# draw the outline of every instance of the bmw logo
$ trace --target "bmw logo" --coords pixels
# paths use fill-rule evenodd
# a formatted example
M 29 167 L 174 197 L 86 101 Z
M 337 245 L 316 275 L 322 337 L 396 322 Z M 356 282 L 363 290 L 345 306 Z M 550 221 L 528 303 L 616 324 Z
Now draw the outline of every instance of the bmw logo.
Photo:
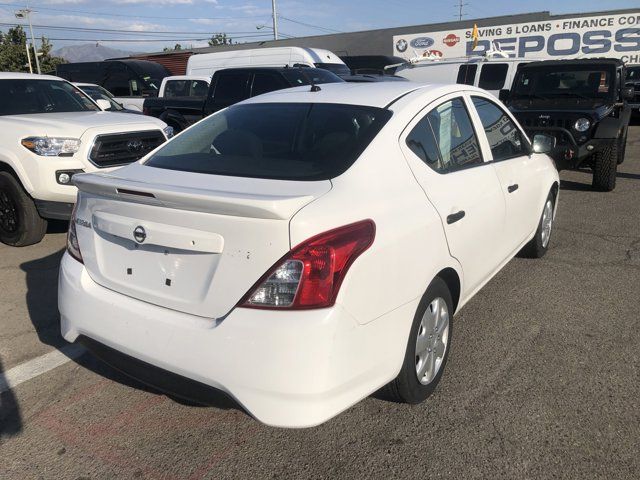
M 401 39 L 396 42 L 396 49 L 400 52 L 404 52 L 407 50 L 408 46 L 407 40 Z
M 134 229 L 133 234 L 133 236 L 136 242 L 140 243 L 140 244 L 144 242 L 146 239 L 147 235 L 145 230 L 142 226 L 138 226 Z

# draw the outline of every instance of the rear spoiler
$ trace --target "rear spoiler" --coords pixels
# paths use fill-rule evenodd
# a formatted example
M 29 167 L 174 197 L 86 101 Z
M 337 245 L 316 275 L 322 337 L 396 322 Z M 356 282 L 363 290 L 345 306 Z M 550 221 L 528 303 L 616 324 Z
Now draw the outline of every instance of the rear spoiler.
M 128 202 L 152 205 L 168 208 L 241 217 L 283 220 L 289 219 L 301 208 L 314 199 L 314 195 L 298 195 L 294 196 L 228 192 L 215 190 L 195 189 L 159 184 L 152 184 L 120 178 L 98 173 L 87 173 L 73 175 L 73 181 L 80 191 L 99 196 Z

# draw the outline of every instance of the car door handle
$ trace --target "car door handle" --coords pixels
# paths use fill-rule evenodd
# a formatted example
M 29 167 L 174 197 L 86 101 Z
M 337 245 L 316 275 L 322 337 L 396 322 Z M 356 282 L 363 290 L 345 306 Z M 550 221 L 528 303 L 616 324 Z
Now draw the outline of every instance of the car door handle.
M 511 193 L 515 192 L 519 187 L 519 185 L 518 184 L 508 185 L 508 192 Z
M 465 211 L 461 210 L 461 211 L 455 213 L 447 216 L 447 222 L 448 224 L 452 224 L 462 219 L 465 215 Z

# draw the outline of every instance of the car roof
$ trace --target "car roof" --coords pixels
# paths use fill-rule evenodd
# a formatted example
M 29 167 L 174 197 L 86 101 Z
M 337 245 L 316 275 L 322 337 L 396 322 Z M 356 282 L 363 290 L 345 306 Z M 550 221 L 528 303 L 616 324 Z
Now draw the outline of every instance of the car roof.
M 14 72 L 0 72 L 0 79 L 5 80 L 9 79 L 32 80 L 51 80 L 66 81 L 63 79 L 55 76 L 49 75 L 43 75 L 26 73 Z
M 583 59 L 561 60 L 550 60 L 530 62 L 519 66 L 519 68 L 534 68 L 538 66 L 572 66 L 579 65 L 602 64 L 622 65 L 623 63 L 621 60 L 612 58 L 585 58 Z
M 416 90 L 421 90 L 425 92 L 431 90 L 441 90 L 446 87 L 442 85 L 430 85 L 406 81 L 399 82 L 337 83 L 319 84 L 319 91 L 312 91 L 309 85 L 280 90 L 260 95 L 246 100 L 241 104 L 262 103 L 329 103 L 358 105 L 385 108 L 400 98 Z M 448 85 L 450 91 L 460 91 L 462 86 L 458 85 Z

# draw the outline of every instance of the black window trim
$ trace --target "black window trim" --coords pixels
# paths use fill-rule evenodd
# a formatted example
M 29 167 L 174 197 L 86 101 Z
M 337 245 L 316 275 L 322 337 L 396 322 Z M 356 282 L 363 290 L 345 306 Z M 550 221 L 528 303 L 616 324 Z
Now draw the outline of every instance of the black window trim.
M 473 104 L 473 98 L 481 98 L 491 103 L 502 111 L 506 113 L 509 118 L 514 124 L 517 129 L 520 133 L 526 147 L 525 150 L 524 155 L 516 155 L 496 160 L 493 158 L 493 154 L 491 151 L 491 159 L 486 163 L 498 163 L 515 159 L 525 156 L 531 157 L 533 150 L 528 137 L 519 124 L 516 122 L 507 109 L 503 108 L 490 98 L 479 95 L 475 92 L 470 92 L 470 101 L 474 109 L 477 108 Z M 483 125 L 483 132 L 486 138 L 486 133 Z
M 467 103 L 465 94 L 468 91 L 461 91 L 458 96 L 454 96 L 448 99 L 443 101 L 432 107 L 423 109 L 415 116 L 412 119 L 409 125 L 413 123 L 415 119 L 419 117 L 419 119 L 411 129 L 407 128 L 409 131 L 404 137 L 403 143 L 411 150 L 407 143 L 406 138 L 408 137 L 415 126 L 432 111 L 445 103 L 454 101 L 456 98 L 461 100 L 469 118 L 473 132 L 478 142 L 479 152 L 482 162 L 473 164 L 464 165 L 439 171 L 432 168 L 425 164 L 425 167 L 429 170 L 440 175 L 446 175 L 460 171 L 492 164 L 493 160 L 486 161 L 473 118 L 469 111 L 469 106 Z M 438 155 L 441 156 L 439 144 L 438 146 Z M 432 129 L 432 132 L 437 145 L 437 139 L 435 138 L 435 134 Z M 429 121 L 430 130 L 432 128 Z M 426 109 L 426 113 L 422 114 Z M 412 150 L 412 154 L 416 154 Z M 420 159 L 423 164 L 425 162 Z

